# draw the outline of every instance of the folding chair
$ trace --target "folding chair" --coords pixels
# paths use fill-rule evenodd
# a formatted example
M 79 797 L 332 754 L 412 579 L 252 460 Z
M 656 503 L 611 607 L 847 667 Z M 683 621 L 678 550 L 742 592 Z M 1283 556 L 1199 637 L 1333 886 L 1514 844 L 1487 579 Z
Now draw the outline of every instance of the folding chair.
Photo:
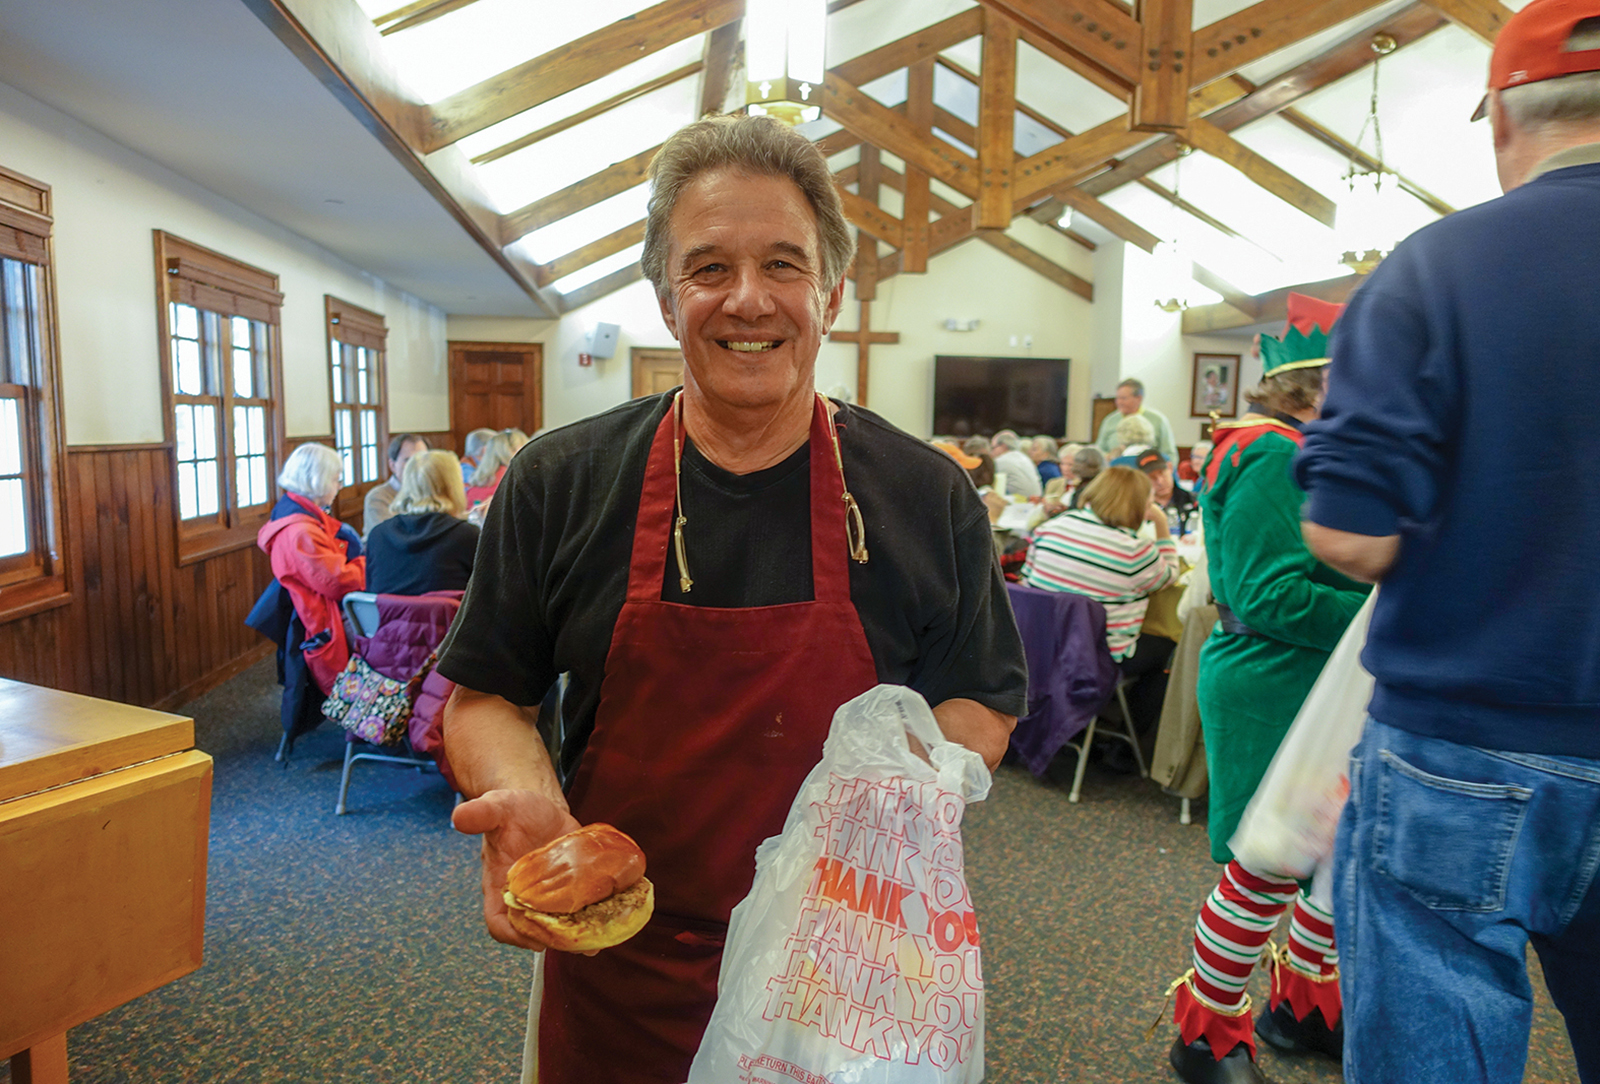
M 347 813 L 347 798 L 353 766 L 358 761 L 375 761 L 416 768 L 420 772 L 438 770 L 433 758 L 416 753 L 408 733 L 401 738 L 402 754 L 371 751 L 383 747 L 373 746 L 347 732 L 344 759 L 335 812 L 337 816 Z M 382 626 L 377 594 L 369 592 L 352 592 L 343 597 L 341 606 L 353 647 L 359 637 L 364 641 L 376 635 Z M 452 613 L 459 608 L 459 598 L 441 598 L 436 601 L 442 606 L 448 605 Z M 434 601 L 418 595 L 419 602 Z
M 1131 746 L 1142 778 L 1149 778 L 1149 771 L 1142 752 L 1139 739 L 1134 729 L 1125 694 L 1126 689 L 1137 678 L 1124 676 L 1117 681 L 1113 696 L 1120 709 L 1123 723 L 1123 731 L 1109 730 L 1103 732 L 1105 736 L 1127 742 Z M 1099 718 L 1098 714 L 1090 720 L 1079 741 L 1068 743 L 1067 747 L 1073 749 L 1078 756 L 1072 787 L 1068 797 L 1069 803 L 1078 803 L 1087 762 L 1087 755 L 1096 734 Z

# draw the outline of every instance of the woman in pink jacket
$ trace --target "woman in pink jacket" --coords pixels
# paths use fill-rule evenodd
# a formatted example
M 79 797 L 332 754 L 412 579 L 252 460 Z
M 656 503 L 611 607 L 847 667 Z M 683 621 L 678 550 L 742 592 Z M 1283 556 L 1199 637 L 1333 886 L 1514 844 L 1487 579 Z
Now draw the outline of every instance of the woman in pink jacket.
M 307 443 L 296 448 L 288 457 L 277 480 L 285 493 L 258 534 L 258 546 L 269 555 L 274 576 L 292 600 L 294 609 L 305 629 L 301 648 L 307 668 L 324 695 L 330 691 L 335 678 L 348 663 L 349 649 L 339 607 L 344 594 L 365 589 L 365 558 L 360 555 L 359 538 L 327 512 L 341 485 L 341 463 L 338 453 L 323 444 Z

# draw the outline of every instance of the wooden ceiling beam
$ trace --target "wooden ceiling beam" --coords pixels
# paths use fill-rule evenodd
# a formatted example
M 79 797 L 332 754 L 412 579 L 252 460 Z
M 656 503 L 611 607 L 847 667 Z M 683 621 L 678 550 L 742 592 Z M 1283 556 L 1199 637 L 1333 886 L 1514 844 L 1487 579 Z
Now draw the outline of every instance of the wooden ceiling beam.
M 1429 5 L 1454 23 L 1460 26 L 1486 44 L 1492 45 L 1501 27 L 1514 13 L 1498 0 L 1428 0 Z
M 1231 166 L 1260 187 L 1331 229 L 1335 225 L 1336 207 L 1333 201 L 1203 118 L 1198 118 L 1190 122 L 1187 137 L 1190 144 Z
M 1004 253 L 1021 264 L 1090 302 L 1094 300 L 1093 284 L 1001 231 L 979 230 L 977 234 L 979 240 Z
M 704 66 L 704 61 L 696 61 L 656 78 L 513 141 L 471 158 L 473 165 L 481 165 L 500 159 L 584 122 L 621 105 L 701 72 Z
M 634 262 L 569 293 L 557 295 L 561 298 L 561 309 L 563 314 L 569 313 L 609 294 L 643 280 L 643 272 L 639 262 Z
M 658 145 L 529 204 L 502 217 L 501 243 L 507 245 L 549 224 L 643 183 L 650 160 L 661 149 Z
M 1026 116 L 1063 139 L 1070 138 L 1074 134 L 1037 110 L 1020 101 L 1016 101 L 1016 111 Z M 980 86 L 979 76 L 946 56 L 940 55 L 937 59 L 938 65 L 966 80 L 974 86 Z
M 1192 0 L 1139 0 L 1135 12 L 1143 35 L 1138 56 L 1138 75 L 1130 105 L 1129 128 L 1139 131 L 1171 132 L 1184 130 L 1189 121 L 1188 106 L 1192 61 Z
M 1205 306 L 1196 306 L 1185 311 L 1182 318 L 1182 334 L 1191 335 L 1236 329 L 1264 323 L 1274 323 L 1287 320 L 1287 298 L 1292 291 L 1332 302 L 1345 302 L 1366 278 L 1358 275 L 1347 276 L 1287 287 L 1250 297 L 1249 302 L 1253 311 L 1247 313 L 1226 302 Z
M 888 216 L 878 207 L 881 167 L 881 153 L 878 147 L 864 143 L 861 149 L 857 169 L 857 187 L 859 195 L 853 196 L 857 211 L 866 219 L 879 227 Z M 879 255 L 874 235 L 863 226 L 858 225 L 857 246 L 855 261 L 855 291 L 857 300 L 863 302 L 874 301 L 878 276 Z M 862 332 L 867 330 L 863 324 Z
M 903 269 L 908 273 L 925 273 L 929 256 L 931 196 L 929 173 L 908 163 L 901 190 L 903 197 L 902 219 L 904 226 L 904 242 L 902 248 Z M 935 59 L 930 57 L 917 61 L 908 69 L 908 90 L 906 113 L 908 122 L 920 138 L 931 139 L 935 106 L 933 98 Z M 886 177 L 894 171 L 883 169 L 882 174 Z
M 1015 100 L 1018 38 L 1016 24 L 1001 11 L 984 7 L 985 20 L 980 81 L 978 164 L 979 186 L 974 208 L 974 226 L 979 229 L 1005 229 L 1012 219 L 1012 170 L 1015 157 Z
M 374 24 L 381 35 L 385 36 L 428 23 L 442 16 L 470 5 L 477 0 L 419 0 L 373 19 Z
M 1284 47 L 1333 27 L 1381 4 L 1386 0 L 1262 0 L 1250 7 L 1194 31 L 1193 38 L 1194 63 L 1191 82 L 1196 86 L 1231 73 Z
M 1076 70 L 1086 67 L 1095 73 L 1097 83 L 1103 78 L 1120 89 L 1119 97 L 1127 98 L 1138 81 L 1138 57 L 1142 36 L 1140 25 L 1125 7 L 1111 0 L 983 0 L 984 6 L 1001 10 L 1019 23 L 1027 40 L 1045 43 L 1052 58 L 1066 61 Z
M 1097 199 L 1075 189 L 1069 189 L 1059 194 L 1063 203 L 1116 236 L 1148 252 L 1153 252 L 1156 246 L 1161 242 L 1160 238 Z
M 744 0 L 664 0 L 656 5 L 579 38 L 433 104 L 431 123 L 419 151 L 428 154 L 510 117 L 564 94 L 656 51 L 743 17 Z
M 732 87 L 734 73 L 742 57 L 742 19 L 736 19 L 712 30 L 707 36 L 702 59 L 704 74 L 701 87 L 699 117 L 724 113 Z
M 971 8 L 876 49 L 836 64 L 830 70 L 846 82 L 858 86 L 937 54 L 943 50 L 980 35 L 983 30 L 983 13 L 981 8 Z
M 1017 193 L 1014 205 L 1019 213 L 1061 188 L 1074 184 L 1087 174 L 1097 171 L 1107 163 L 1151 138 L 1149 133 L 1131 132 L 1126 129 L 1127 117 L 1115 118 L 1017 163 L 1014 174 Z M 1218 80 L 1190 93 L 1190 117 L 1202 116 L 1241 96 L 1242 92 L 1229 82 Z
M 921 169 L 971 199 L 977 194 L 977 160 L 944 142 L 918 135 L 902 113 L 882 105 L 831 70 L 827 75 L 820 98 L 824 114 L 868 143 L 880 148 Z
M 1236 75 L 1217 80 L 1203 89 L 1226 86 L 1236 99 L 1202 115 L 1223 132 L 1231 132 L 1255 120 L 1278 113 L 1298 100 L 1370 64 L 1376 58 L 1369 44 L 1377 31 L 1390 33 L 1402 47 L 1445 25 L 1445 21 L 1424 4 L 1417 2 L 1377 27 L 1354 32 L 1311 59 L 1257 88 Z M 1097 197 L 1135 180 L 1176 159 L 1180 144 L 1176 137 L 1166 137 L 1127 157 L 1113 169 L 1082 183 L 1084 190 Z
M 641 219 L 610 234 L 554 259 L 540 266 L 537 275 L 540 286 L 547 286 L 581 269 L 642 242 L 645 228 L 645 221 Z
M 940 129 L 963 143 L 976 149 L 978 145 L 978 129 L 961 118 L 936 105 L 933 109 L 932 127 Z
M 859 194 L 842 189 L 839 192 L 847 219 L 863 232 L 896 248 L 904 247 L 905 229 L 903 220 L 891 215 L 877 204 L 869 201 Z

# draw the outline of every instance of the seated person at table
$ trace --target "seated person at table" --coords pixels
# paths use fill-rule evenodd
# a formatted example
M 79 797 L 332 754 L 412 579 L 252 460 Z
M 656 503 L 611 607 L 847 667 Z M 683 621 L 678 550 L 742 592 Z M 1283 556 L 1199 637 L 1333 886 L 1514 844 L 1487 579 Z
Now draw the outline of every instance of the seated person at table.
M 472 474 L 466 490 L 466 499 L 469 508 L 480 503 L 486 504 L 491 500 L 517 449 L 509 432 L 499 432 L 487 441 L 479 457 L 478 465 Z
M 1057 459 L 1059 450 L 1056 440 L 1048 436 L 1040 435 L 1032 437 L 1028 444 L 1027 453 L 1034 462 L 1042 484 L 1063 476 Z
M 1158 450 L 1150 447 L 1136 457 L 1136 466 L 1146 474 L 1152 485 L 1152 501 L 1168 513 L 1168 523 L 1176 538 L 1194 530 L 1198 520 L 1198 504 L 1192 494 L 1175 484 L 1172 467 Z
M 1178 464 L 1177 473 L 1177 482 L 1183 488 L 1192 492 L 1197 492 L 1200 475 L 1206 458 L 1214 446 L 1211 440 L 1201 440 L 1193 446 L 1187 458 Z
M 470 577 L 480 531 L 478 527 L 460 518 L 467 509 L 457 456 L 447 451 L 436 450 L 414 455 L 407 464 L 398 495 L 392 505 L 393 516 L 373 529 L 367 541 L 367 590 L 380 594 L 417 595 L 438 590 L 464 590 Z
M 1095 446 L 1089 445 L 1080 448 L 1073 458 L 1072 472 L 1077 481 L 1066 505 L 1073 510 L 1082 506 L 1083 496 L 1089 483 L 1104 469 L 1105 461 L 1101 452 Z
M 1154 446 L 1156 442 L 1156 431 L 1149 421 L 1137 414 L 1123 417 L 1114 430 L 1114 446 L 1110 458 L 1114 459 L 1126 455 L 1134 455 L 1148 447 Z
M 1135 729 L 1142 735 L 1153 729 L 1166 688 L 1165 667 L 1176 643 L 1164 637 L 1140 634 L 1150 595 L 1173 582 L 1178 576 L 1178 558 L 1164 511 L 1152 501 L 1150 480 L 1140 470 L 1117 466 L 1105 468 L 1084 488 L 1083 506 L 1047 521 L 1035 530 L 1021 582 L 1042 589 L 1074 592 L 1100 601 L 1106 608 L 1106 635 L 1109 652 L 1123 674 L 1140 678 L 1126 693 Z M 1139 527 L 1148 520 L 1157 534 L 1153 541 L 1138 537 Z

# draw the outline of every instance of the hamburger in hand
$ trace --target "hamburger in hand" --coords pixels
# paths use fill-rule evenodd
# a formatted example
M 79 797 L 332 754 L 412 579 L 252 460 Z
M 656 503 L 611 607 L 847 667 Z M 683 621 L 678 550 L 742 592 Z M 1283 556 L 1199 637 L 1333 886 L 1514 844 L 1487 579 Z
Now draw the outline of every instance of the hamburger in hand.
M 588 952 L 625 942 L 644 927 L 653 912 L 653 885 L 644 876 L 645 856 L 633 839 L 609 824 L 596 823 L 580 828 L 520 857 L 510 868 L 504 897 L 512 927 L 520 933 L 564 952 Z

